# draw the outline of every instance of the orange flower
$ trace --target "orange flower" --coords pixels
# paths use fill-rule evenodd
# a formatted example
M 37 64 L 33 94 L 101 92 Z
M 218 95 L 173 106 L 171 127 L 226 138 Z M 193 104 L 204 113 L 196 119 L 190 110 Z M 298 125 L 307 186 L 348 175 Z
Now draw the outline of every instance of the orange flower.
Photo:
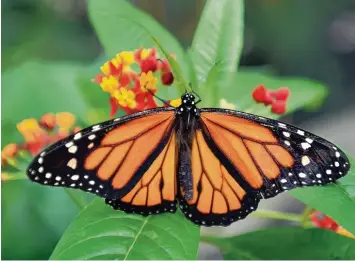
M 55 129 L 56 122 L 56 118 L 54 114 L 52 113 L 47 113 L 42 116 L 40 122 L 40 126 L 41 126 L 47 129 L 52 130 L 54 127 Z
M 31 119 L 26 119 L 19 123 L 17 126 L 18 131 L 21 133 L 24 138 L 26 142 L 34 142 L 36 141 L 44 135 L 45 135 L 45 131 L 40 127 L 37 120 L 33 118 L 29 118 Z
M 19 150 L 19 148 L 17 144 L 11 143 L 7 145 L 2 149 L 1 156 L 1 165 L 3 165 L 3 166 L 7 164 L 8 160 L 14 158 L 17 154 Z

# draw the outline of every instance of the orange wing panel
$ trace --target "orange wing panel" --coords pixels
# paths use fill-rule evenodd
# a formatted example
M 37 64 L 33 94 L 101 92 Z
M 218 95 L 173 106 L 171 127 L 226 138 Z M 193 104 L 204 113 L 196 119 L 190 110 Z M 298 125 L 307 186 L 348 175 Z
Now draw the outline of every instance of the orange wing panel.
M 163 200 L 166 201 L 175 201 L 176 193 L 175 189 L 177 180 L 176 179 L 176 164 L 177 164 L 175 155 L 176 153 L 176 142 L 175 133 L 173 133 L 168 143 L 163 150 L 133 189 L 124 196 L 121 200 L 126 203 L 132 204 L 134 206 L 141 206 L 152 207 L 161 204 Z
M 162 112 L 155 114 L 150 115 L 143 117 L 138 120 L 133 120 L 116 128 L 107 134 L 102 141 L 102 145 L 113 145 L 133 139 L 165 121 L 171 122 L 174 116 L 174 112 L 168 111 L 170 112 Z
M 191 206 L 194 204 L 199 212 L 207 215 L 211 213 L 216 214 L 225 214 L 229 211 L 237 210 L 241 208 L 241 201 L 246 193 L 232 177 L 219 160 L 213 153 L 205 141 L 201 130 L 197 130 L 192 145 L 192 167 L 193 189 L 193 198 L 186 203 Z
M 262 142 L 276 143 L 278 141 L 271 131 L 269 129 L 249 120 L 233 116 L 216 113 L 212 113 L 201 113 L 201 118 L 202 116 L 203 120 L 207 125 L 207 122 L 212 122 L 221 126 L 229 130 L 239 136 L 250 139 L 256 140 Z

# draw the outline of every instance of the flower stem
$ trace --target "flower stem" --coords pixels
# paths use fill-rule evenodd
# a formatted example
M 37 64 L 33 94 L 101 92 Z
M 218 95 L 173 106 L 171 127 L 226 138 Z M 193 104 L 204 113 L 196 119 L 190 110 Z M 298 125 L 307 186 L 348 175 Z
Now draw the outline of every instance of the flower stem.
M 309 219 L 309 215 L 313 212 L 313 208 L 310 206 L 306 206 L 303 212 L 302 213 L 301 217 L 302 217 L 300 224 L 303 226 L 301 227 L 310 227 L 311 225 L 311 223 Z
M 251 214 L 251 217 L 261 218 L 270 219 L 274 219 L 290 221 L 295 222 L 301 222 L 303 217 L 302 215 L 287 213 L 275 211 L 261 210 L 257 210 Z

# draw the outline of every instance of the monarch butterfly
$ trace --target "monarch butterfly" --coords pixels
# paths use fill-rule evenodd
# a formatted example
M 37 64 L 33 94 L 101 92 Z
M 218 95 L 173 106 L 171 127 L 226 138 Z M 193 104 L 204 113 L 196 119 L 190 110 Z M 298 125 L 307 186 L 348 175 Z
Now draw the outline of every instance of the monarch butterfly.
M 333 182 L 345 175 L 350 167 L 349 161 L 345 154 L 333 144 L 313 134 L 281 122 L 234 110 L 210 108 L 199 109 L 195 106 L 201 101 L 197 94 L 190 92 L 181 96 L 182 103 L 178 108 L 166 107 L 152 109 L 107 121 L 87 128 L 51 146 L 38 155 L 30 165 L 27 172 L 29 178 L 35 182 L 46 185 L 69 187 L 83 190 L 105 198 L 105 202 L 115 209 L 146 215 L 167 212 L 175 212 L 178 204 L 186 218 L 199 225 L 210 226 L 226 226 L 237 220 L 244 218 L 258 207 L 260 199 L 273 197 L 278 194 L 296 187 L 317 186 Z

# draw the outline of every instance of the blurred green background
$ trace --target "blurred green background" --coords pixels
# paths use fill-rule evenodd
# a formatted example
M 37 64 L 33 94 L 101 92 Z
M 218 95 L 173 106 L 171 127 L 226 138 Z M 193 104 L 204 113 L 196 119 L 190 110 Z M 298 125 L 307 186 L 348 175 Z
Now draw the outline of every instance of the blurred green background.
M 271 70 L 277 75 L 306 77 L 321 82 L 329 88 L 329 96 L 321 110 L 314 112 L 298 112 L 286 119 L 325 136 L 353 154 L 355 150 L 355 140 L 352 132 L 355 126 L 355 108 L 354 104 L 355 90 L 355 2 L 350 0 L 246 0 L 244 49 L 241 62 L 242 66 L 257 66 Z M 97 61 L 103 58 L 103 50 L 88 19 L 86 0 L 2 0 L 2 74 L 7 76 L 2 79 L 2 126 L 2 148 L 6 142 L 16 141 L 20 136 L 8 128 L 24 118 L 34 116 L 40 116 L 37 98 L 32 96 L 25 85 L 39 81 L 45 81 L 47 88 L 40 91 L 45 95 L 65 94 L 75 82 L 86 86 L 98 71 Z M 22 181 L 16 181 L 2 185 L 2 259 L 47 259 L 58 239 L 71 220 L 79 211 L 62 190 L 36 189 L 35 185 Z M 204 4 L 204 0 L 135 0 L 130 2 L 149 13 L 179 39 L 186 49 L 190 44 Z M 93 104 L 97 107 L 104 107 L 106 97 L 97 89 L 97 94 L 101 95 L 100 104 L 91 95 L 88 99 L 90 104 L 75 104 L 75 109 L 80 114 Z M 19 68 L 26 70 L 31 83 L 22 79 L 21 75 L 15 72 Z M 78 65 L 85 65 L 89 68 L 77 78 Z M 48 110 L 55 110 L 63 105 L 61 100 L 56 104 L 50 104 Z M 22 100 L 29 97 L 32 101 L 31 105 L 24 108 Z M 54 68 L 47 70 L 46 63 L 61 62 Z M 209 258 L 214 253 L 206 251 L 199 255 L 203 258 Z M 69 69 L 62 70 L 60 63 L 72 65 Z M 75 96 L 68 100 L 68 109 L 75 101 Z M 38 74 L 43 71 L 43 78 L 31 77 Z M 35 200 L 39 198 L 43 198 L 40 205 Z M 42 66 L 32 61 L 45 62 Z M 61 79 L 62 86 L 59 81 L 52 81 L 53 78 Z M 81 95 L 87 95 L 83 86 Z

